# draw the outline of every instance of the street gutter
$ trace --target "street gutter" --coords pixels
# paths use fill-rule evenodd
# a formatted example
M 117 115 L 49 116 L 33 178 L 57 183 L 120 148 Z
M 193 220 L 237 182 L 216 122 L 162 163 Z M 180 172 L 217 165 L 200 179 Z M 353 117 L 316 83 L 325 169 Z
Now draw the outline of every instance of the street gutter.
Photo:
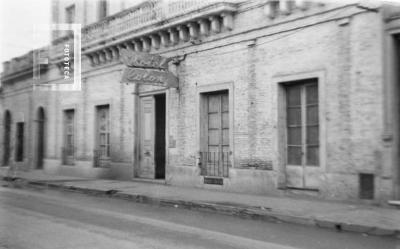
M 11 187 L 43 187 L 54 190 L 74 192 L 88 195 L 109 197 L 110 198 L 131 201 L 138 203 L 154 205 L 165 207 L 179 208 L 198 211 L 216 213 L 248 219 L 261 220 L 269 222 L 298 224 L 302 225 L 315 226 L 319 228 L 326 228 L 335 230 L 339 232 L 345 231 L 350 232 L 361 233 L 367 235 L 396 237 L 400 239 L 400 230 L 396 229 L 389 229 L 382 227 L 348 223 L 334 221 L 336 220 L 323 219 L 310 216 L 297 216 L 273 210 L 266 207 L 261 207 L 241 205 L 236 205 L 233 203 L 215 203 L 192 201 L 173 199 L 168 199 L 139 194 L 133 194 L 113 189 L 103 190 L 63 185 L 61 181 L 38 181 L 19 178 L 3 177 L 4 180 L 10 183 L 14 183 Z

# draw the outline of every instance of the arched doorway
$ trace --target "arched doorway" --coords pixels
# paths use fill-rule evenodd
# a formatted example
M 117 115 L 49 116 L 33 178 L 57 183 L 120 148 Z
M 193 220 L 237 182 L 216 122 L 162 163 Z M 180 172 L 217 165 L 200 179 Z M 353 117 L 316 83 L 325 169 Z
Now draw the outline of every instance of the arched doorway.
M 10 111 L 7 110 L 4 115 L 4 126 L 3 145 L 3 149 L 4 147 L 3 153 L 3 161 L 2 165 L 4 166 L 8 166 L 11 152 L 11 115 Z
M 36 167 L 37 169 L 41 169 L 43 168 L 44 148 L 44 140 L 45 120 L 45 115 L 43 107 L 39 107 L 37 113 L 37 128 L 36 157 Z

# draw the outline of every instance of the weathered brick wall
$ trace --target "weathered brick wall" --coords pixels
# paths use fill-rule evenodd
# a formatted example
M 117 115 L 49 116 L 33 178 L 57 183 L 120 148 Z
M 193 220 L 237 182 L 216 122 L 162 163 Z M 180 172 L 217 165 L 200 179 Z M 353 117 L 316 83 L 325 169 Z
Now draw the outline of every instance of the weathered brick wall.
M 25 78 L 15 82 L 2 83 L 4 88 L 2 95 L 2 111 L 0 119 L 1 124 L 1 146 L 2 154 L 3 156 L 4 120 L 4 116 L 7 109 L 11 114 L 11 141 L 10 145 L 11 149 L 10 158 L 10 166 L 17 167 L 21 170 L 27 170 L 31 166 L 31 162 L 32 150 L 33 135 L 31 131 L 34 129 L 32 107 L 33 99 L 31 89 L 32 80 L 28 78 Z M 24 122 L 24 158 L 23 162 L 15 163 L 16 123 L 18 122 Z M 3 163 L 3 157 L 1 157 L 1 163 Z
M 86 77 L 83 74 L 82 81 L 82 90 L 73 92 L 63 91 L 58 91 L 54 93 L 57 97 L 53 99 L 52 111 L 56 113 L 57 118 L 51 121 L 55 127 L 55 132 L 59 134 L 53 139 L 57 141 L 55 146 L 60 152 L 63 145 L 63 111 L 69 109 L 75 109 L 75 125 L 76 139 L 75 144 L 77 148 L 77 159 L 82 160 L 92 160 L 93 154 L 95 147 L 95 128 L 96 106 L 106 104 L 110 105 L 111 134 L 111 157 L 117 162 L 129 161 L 131 158 L 124 153 L 132 149 L 129 142 L 125 140 L 130 137 L 131 130 L 128 125 L 132 123 L 132 113 L 125 107 L 132 105 L 131 95 L 132 87 L 124 85 L 119 82 L 121 77 L 121 69 L 114 67 L 96 71 L 92 74 Z M 59 156 L 58 151 L 54 154 Z
M 82 89 L 78 91 L 48 91 L 32 90 L 32 79 L 21 80 L 5 86 L 2 94 L 0 128 L 2 139 L 4 134 L 4 114 L 7 109 L 12 113 L 11 140 L 11 163 L 14 159 L 15 131 L 15 122 L 25 121 L 25 147 L 24 151 L 25 163 L 17 164 L 26 169 L 34 167 L 36 158 L 37 140 L 37 112 L 39 107 L 43 107 L 45 112 L 45 157 L 47 161 L 52 162 L 48 165 L 51 172 L 57 171 L 61 164 L 61 152 L 64 145 L 64 110 L 75 109 L 75 142 L 77 167 L 72 166 L 74 173 L 78 175 L 84 171 L 90 176 L 90 169 L 85 169 L 87 163 L 83 164 L 86 160 L 92 168 L 93 151 L 95 147 L 95 123 L 96 105 L 110 104 L 111 134 L 111 161 L 117 165 L 116 170 L 124 178 L 131 178 L 133 170 L 126 169 L 127 165 L 132 166 L 133 152 L 132 131 L 133 107 L 133 85 L 125 85 L 120 83 L 122 65 L 117 65 L 113 67 L 106 67 L 100 70 L 96 70 L 86 77 L 82 77 Z M 48 74 L 55 78 L 59 74 L 57 68 L 51 68 Z M 113 177 L 113 170 L 105 169 L 106 176 Z M 87 64 L 84 60 L 84 72 L 87 68 Z M 61 83 L 61 79 L 52 83 Z M 3 147 L 1 147 L 1 155 L 3 155 Z M 125 174 L 129 170 L 131 174 Z
M 178 93 L 170 92 L 170 136 L 176 138 L 178 149 L 170 149 L 170 166 L 195 166 L 195 157 L 198 147 L 198 137 L 197 121 L 199 114 L 198 98 L 196 90 L 198 86 L 228 82 L 232 82 L 234 86 L 234 111 L 234 122 L 230 127 L 234 130 L 233 145 L 235 167 L 246 167 L 260 165 L 266 169 L 271 169 L 275 172 L 279 170 L 278 129 L 277 124 L 278 114 L 278 86 L 275 77 L 317 72 L 323 72 L 324 78 L 320 85 L 326 97 L 319 100 L 326 109 L 320 118 L 327 128 L 320 143 L 325 143 L 327 152 L 323 155 L 326 165 L 321 165 L 324 172 L 319 178 L 322 193 L 332 198 L 358 198 L 358 173 L 374 173 L 378 178 L 381 165 L 382 101 L 382 81 L 380 21 L 379 15 L 375 13 L 363 13 L 350 19 L 348 24 L 346 20 L 328 22 L 303 28 L 297 28 L 295 23 L 288 26 L 295 31 L 257 38 L 253 47 L 247 40 L 254 38 L 254 33 L 245 33 L 234 38 L 244 41 L 238 43 L 200 52 L 206 47 L 198 46 L 197 53 L 188 55 L 179 67 L 180 88 Z M 226 38 L 226 44 L 234 39 Z M 263 31 L 258 31 L 257 35 L 262 35 Z M 270 30 L 264 29 L 265 35 Z M 239 23 L 235 26 L 246 25 Z M 240 20 L 240 14 L 236 20 Z

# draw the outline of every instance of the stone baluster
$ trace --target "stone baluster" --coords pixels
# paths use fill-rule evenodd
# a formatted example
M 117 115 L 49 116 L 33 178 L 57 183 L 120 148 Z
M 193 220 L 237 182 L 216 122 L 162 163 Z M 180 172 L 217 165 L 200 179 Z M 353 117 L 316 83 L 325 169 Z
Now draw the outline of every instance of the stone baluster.
M 200 35 L 205 36 L 209 35 L 210 25 L 209 21 L 206 19 L 202 19 L 198 21 L 200 28 Z
M 214 33 L 220 33 L 221 31 L 221 24 L 218 16 L 213 16 L 209 17 L 209 19 L 211 23 L 211 32 Z
M 151 34 L 150 37 L 151 41 L 151 45 L 155 50 L 156 48 L 156 50 L 160 48 L 160 37 L 156 34 Z
M 188 31 L 186 27 L 182 25 L 183 26 L 178 26 L 177 29 L 179 33 L 179 39 L 183 41 L 184 42 L 188 41 L 189 40 L 189 36 Z
M 168 29 L 168 30 L 170 37 L 171 45 L 174 45 L 179 43 L 179 35 L 177 30 L 173 28 L 172 28 Z
M 225 12 L 221 14 L 221 16 L 223 20 L 222 23 L 223 21 L 223 28 L 224 30 L 228 30 L 229 31 L 233 29 L 233 14 L 229 12 Z

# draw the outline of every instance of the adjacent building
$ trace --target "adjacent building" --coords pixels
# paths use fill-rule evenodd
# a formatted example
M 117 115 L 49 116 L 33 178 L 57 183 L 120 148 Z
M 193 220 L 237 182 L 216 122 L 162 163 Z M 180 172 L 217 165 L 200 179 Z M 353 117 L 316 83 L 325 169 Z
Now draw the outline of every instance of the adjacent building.
M 147 179 L 168 184 L 256 194 L 309 194 L 320 198 L 383 203 L 400 198 L 399 67 L 400 8 L 357 1 L 347 2 L 271 1 L 261 0 L 239 1 L 150 1 L 124 2 L 72 0 L 53 2 L 53 23 L 81 24 L 80 87 L 72 91 L 61 86 L 72 82 L 65 79 L 65 47 L 72 39 L 69 31 L 53 31 L 53 42 L 49 47 L 34 51 L 4 63 L 0 101 L 1 164 L 4 170 L 42 170 L 49 173 L 98 178 L 126 179 Z M 121 62 L 121 50 L 161 55 L 170 59 L 168 70 L 178 78 L 179 87 L 121 83 L 122 74 L 127 65 Z M 50 63 L 34 68 L 33 61 L 37 53 L 48 54 Z M 44 87 L 35 87 L 34 76 L 39 72 Z M 77 50 L 70 53 L 77 57 Z

